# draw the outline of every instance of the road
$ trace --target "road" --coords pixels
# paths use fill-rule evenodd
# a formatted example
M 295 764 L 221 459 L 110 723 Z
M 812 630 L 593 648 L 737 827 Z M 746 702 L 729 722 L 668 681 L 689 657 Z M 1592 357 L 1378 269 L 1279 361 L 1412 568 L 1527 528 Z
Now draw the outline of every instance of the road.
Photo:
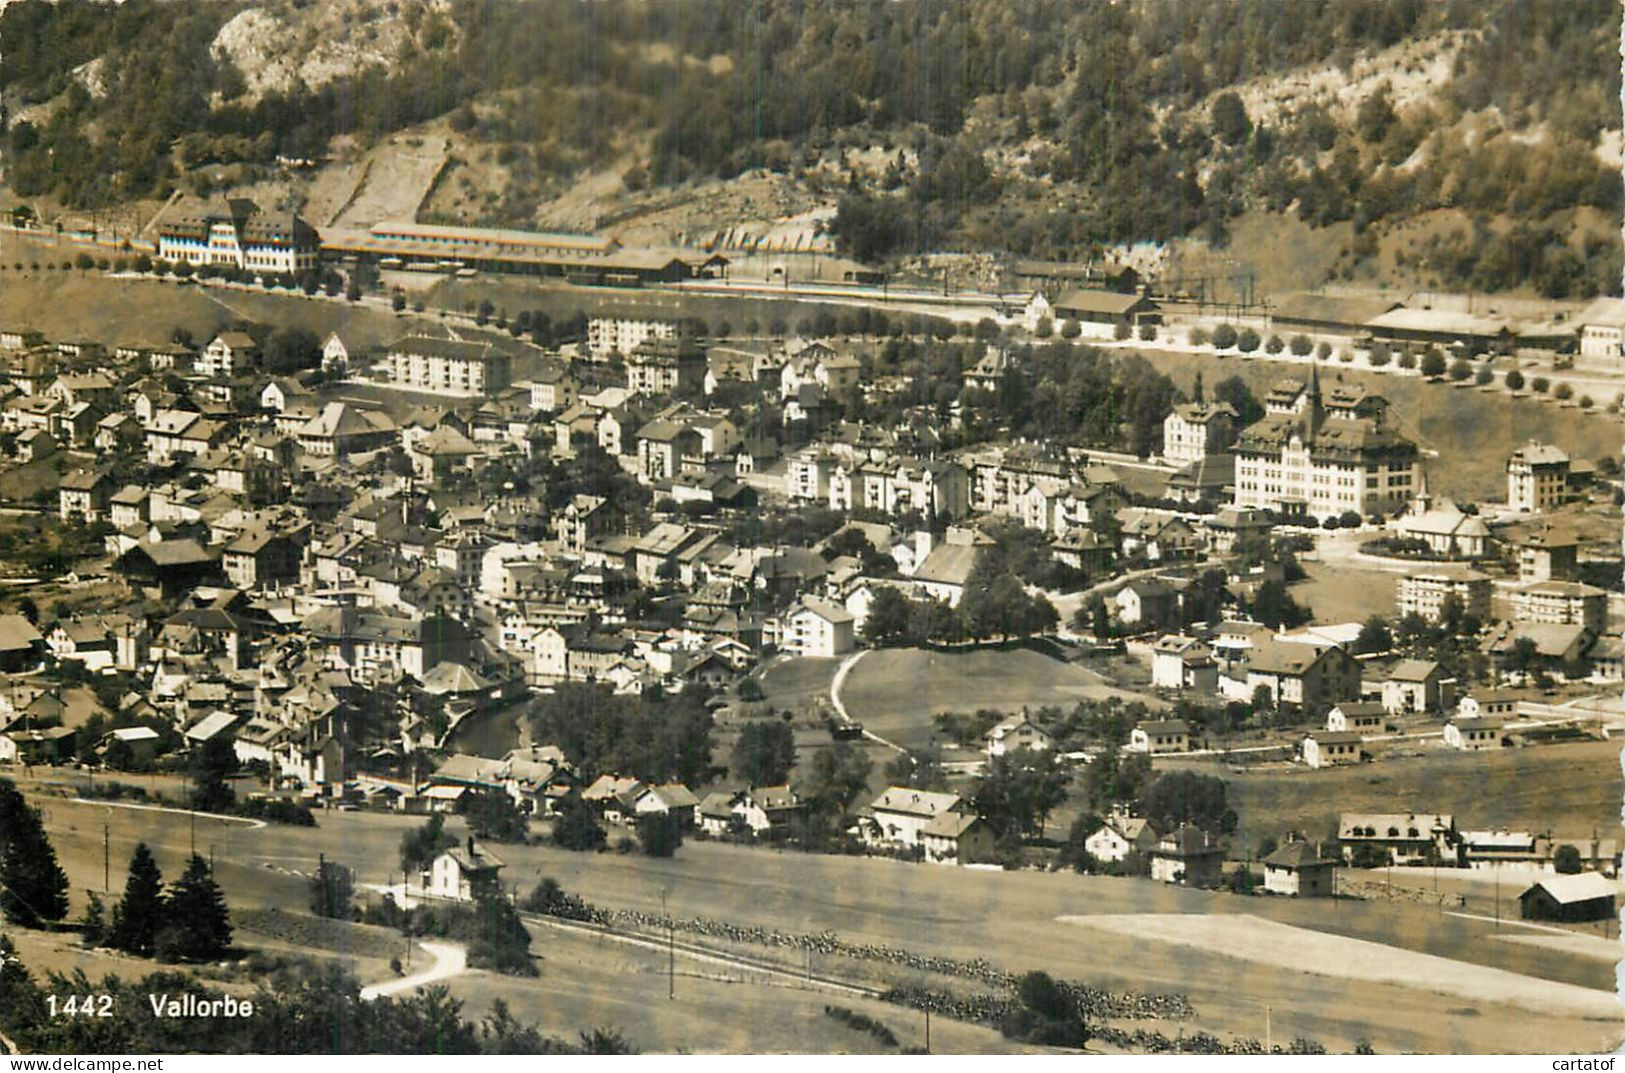
M 870 650 L 865 648 L 852 654 L 844 660 L 831 681 L 829 695 L 836 714 L 844 724 L 852 725 L 853 721 L 840 697 L 840 689 L 847 675 Z M 907 755 L 907 749 L 868 730 L 862 731 L 864 737 L 895 751 L 900 754 Z
M 366 986 L 361 991 L 360 996 L 363 1001 L 370 1001 L 382 997 L 387 997 L 460 975 L 467 970 L 466 949 L 459 945 L 425 940 L 419 943 L 419 947 L 430 954 L 434 960 L 428 968 L 416 973 L 396 979 Z
M 220 822 L 242 824 L 252 829 L 262 829 L 267 827 L 267 821 L 245 817 L 240 817 L 200 811 L 128 802 L 99 800 L 76 797 L 72 799 L 75 803 L 90 805 L 192 816 Z

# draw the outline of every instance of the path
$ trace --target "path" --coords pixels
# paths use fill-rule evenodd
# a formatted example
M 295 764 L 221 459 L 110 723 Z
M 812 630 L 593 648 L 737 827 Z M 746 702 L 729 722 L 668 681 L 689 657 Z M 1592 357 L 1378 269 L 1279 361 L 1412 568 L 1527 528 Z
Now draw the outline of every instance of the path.
M 380 997 L 386 997 L 460 975 L 467 970 L 467 957 L 465 948 L 454 944 L 430 941 L 422 941 L 417 945 L 434 958 L 433 963 L 425 970 L 400 978 L 366 986 L 359 995 L 363 1001 L 370 1001 Z
M 854 653 L 845 659 L 832 679 L 830 687 L 830 697 L 837 716 L 846 725 L 855 725 L 839 695 L 840 688 L 850 670 L 872 650 L 865 649 Z M 864 728 L 862 733 L 865 738 L 880 744 L 902 755 L 908 755 L 907 749 Z
M 257 819 L 178 808 L 125 802 L 89 799 L 76 797 L 69 800 L 87 805 L 111 807 L 197 816 L 220 821 L 246 824 L 253 829 L 262 829 L 268 826 L 266 821 Z

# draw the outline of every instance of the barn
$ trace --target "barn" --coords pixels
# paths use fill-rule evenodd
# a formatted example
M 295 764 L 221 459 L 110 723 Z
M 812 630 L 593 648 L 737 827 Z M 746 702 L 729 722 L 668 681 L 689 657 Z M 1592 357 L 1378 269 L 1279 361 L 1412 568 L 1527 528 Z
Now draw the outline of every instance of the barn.
M 1524 920 L 1547 920 L 1567 923 L 1606 920 L 1614 917 L 1618 885 L 1600 873 L 1586 872 L 1577 874 L 1547 877 L 1537 882 L 1520 895 L 1521 915 Z

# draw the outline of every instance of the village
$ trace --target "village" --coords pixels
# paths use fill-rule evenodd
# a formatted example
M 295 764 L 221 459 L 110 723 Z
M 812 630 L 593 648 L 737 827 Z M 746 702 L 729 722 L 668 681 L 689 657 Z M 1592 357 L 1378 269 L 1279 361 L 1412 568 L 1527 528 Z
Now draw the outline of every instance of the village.
M 974 872 L 1070 871 L 1268 899 L 1349 901 L 1405 895 L 1464 912 L 1482 896 L 1471 877 L 1494 876 L 1524 920 L 1590 937 L 1614 921 L 1621 846 L 1608 809 L 1552 805 L 1532 789 L 1503 808 L 1484 789 L 1514 758 L 1552 756 L 1525 780 L 1549 780 L 1624 728 L 1619 457 L 1578 457 L 1540 440 L 1506 443 L 1493 497 L 1451 496 L 1381 385 L 1528 398 L 1523 372 L 1624 383 L 1619 301 L 1541 330 L 1308 295 L 1237 317 L 1155 299 L 1132 271 L 1082 281 L 1029 263 L 1030 296 L 974 321 L 862 304 L 772 325 L 593 309 L 594 292 L 635 283 L 566 271 L 578 315 L 420 315 L 393 285 L 410 253 L 444 274 L 503 273 L 627 257 L 557 236 L 406 228 L 332 249 L 300 220 L 263 220 L 239 202 L 182 213 L 151 256 L 112 269 L 149 287 L 277 288 L 297 274 L 332 274 L 312 301 L 388 303 L 400 333 L 379 344 L 244 320 L 205 339 L 53 338 L 49 320 L 1 325 L 5 603 L 0 625 L 0 771 L 29 786 L 185 805 L 174 789 L 203 756 L 227 757 L 239 814 L 343 828 L 367 815 L 459 818 L 466 831 L 440 853 L 369 882 L 393 906 L 466 902 L 503 885 L 513 843 L 679 856 L 708 841 L 756 854 L 862 855 Z M 1163 346 L 1230 357 L 1249 377 L 1170 376 L 1135 356 Z M 1409 791 L 1348 796 L 1356 774 L 1388 771 Z M 716 260 L 635 280 L 639 290 L 722 269 Z M 1553 412 L 1604 409 L 1567 391 L 1547 400 Z M 1027 434 L 1035 407 L 1056 435 Z M 1263 787 L 1292 807 L 1257 805 Z

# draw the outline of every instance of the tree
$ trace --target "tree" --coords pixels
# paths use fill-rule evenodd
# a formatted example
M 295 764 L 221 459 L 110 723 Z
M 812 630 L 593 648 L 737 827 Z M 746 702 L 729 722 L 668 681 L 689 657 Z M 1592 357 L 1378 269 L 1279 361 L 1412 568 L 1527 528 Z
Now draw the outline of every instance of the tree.
M 1251 132 L 1252 125 L 1243 102 L 1234 91 L 1226 91 L 1215 99 L 1211 111 L 1212 133 L 1230 146 L 1243 144 Z
M 1556 873 L 1565 875 L 1582 873 L 1583 863 L 1579 850 L 1573 844 L 1565 844 L 1558 847 L 1553 854 L 1553 866 Z
M 1305 619 L 1306 615 L 1287 590 L 1285 583 L 1279 580 L 1272 579 L 1261 584 L 1255 595 L 1252 610 L 1254 618 L 1273 629 L 1297 625 Z
M 347 300 L 353 303 L 359 301 L 362 295 L 360 284 L 358 279 L 352 274 L 346 286 L 345 292 L 345 296 Z
M 443 850 L 455 844 L 457 840 L 444 830 L 446 817 L 441 813 L 434 813 L 418 828 L 402 835 L 399 852 L 399 861 L 405 877 L 426 870 Z
M 1228 349 L 1236 345 L 1238 338 L 1237 330 L 1229 323 L 1222 323 L 1213 330 L 1211 338 L 1212 344 L 1218 350 Z
M 266 373 L 276 376 L 282 376 L 321 366 L 322 350 L 320 341 L 314 333 L 306 328 L 278 328 L 267 337 L 262 352 L 262 364 Z
M 110 939 L 112 946 L 129 953 L 145 956 L 152 954 L 156 938 L 166 919 L 166 903 L 160 870 L 144 842 L 138 844 L 132 855 L 123 896 L 115 907 Z
M 745 723 L 731 754 L 730 770 L 733 777 L 754 786 L 770 786 L 785 783 L 795 762 L 795 745 L 793 731 L 789 724 L 781 720 L 759 720 Z
M 812 759 L 808 785 L 808 795 L 818 810 L 830 816 L 844 816 L 866 791 L 873 764 L 868 753 L 849 742 L 841 741 L 816 753 Z
M 1472 375 L 1473 369 L 1471 363 L 1463 358 L 1457 358 L 1449 363 L 1448 374 L 1453 381 L 1464 381 Z
M 1379 615 L 1372 615 L 1363 625 L 1355 641 L 1354 650 L 1356 654 L 1379 653 L 1391 650 L 1393 643 L 1392 633 L 1385 620 Z
M 1285 344 L 1278 334 L 1271 334 L 1266 341 L 1264 345 L 1265 351 L 1271 355 L 1279 355 L 1285 348 Z
M 1511 369 L 1505 374 L 1504 381 L 1507 388 L 1512 391 L 1517 391 L 1522 389 L 1525 384 L 1525 379 L 1522 373 L 1516 369 Z
M 352 911 L 354 878 L 352 870 L 341 864 L 323 859 L 319 864 L 318 869 L 309 882 L 309 903 L 311 912 L 317 916 L 349 921 Z
M 1443 354 L 1434 348 L 1430 348 L 1423 356 L 1420 366 L 1420 370 L 1423 376 L 1430 377 L 1442 376 L 1446 371 L 1447 364 Z
M 994 757 L 977 783 L 971 799 L 976 812 L 987 822 L 997 838 L 1002 839 L 1014 835 L 1041 834 L 1050 812 L 1066 799 L 1066 788 L 1069 777 L 1060 759 L 1053 750 L 1036 750 L 1021 749 Z
M 526 841 L 528 820 L 524 813 L 520 812 L 509 794 L 501 790 L 465 795 L 459 807 L 473 834 L 478 838 L 510 843 L 522 843 Z
M 1158 775 L 1146 788 L 1140 799 L 1141 813 L 1160 831 L 1172 830 L 1181 823 L 1193 824 L 1211 832 L 1230 833 L 1235 830 L 1237 818 L 1226 802 L 1226 784 L 1220 778 L 1191 771 L 1169 771 Z
M 1249 327 L 1241 330 L 1237 335 L 1236 346 L 1241 353 L 1250 354 L 1257 351 L 1260 345 L 1260 339 L 1256 331 Z
M 909 612 L 908 600 L 899 590 L 890 586 L 877 589 L 861 632 L 865 642 L 874 647 L 888 647 L 907 643 Z
M 1561 401 L 1565 401 L 1573 397 L 1574 390 L 1570 384 L 1566 382 L 1559 382 L 1553 389 L 1552 393 L 1554 397 Z
M 8 780 L 0 780 L 0 913 L 8 920 L 25 927 L 36 927 L 47 921 L 60 921 L 68 911 L 68 882 L 38 814 Z
M 165 916 L 167 920 L 159 935 L 172 930 L 174 946 L 162 942 L 181 958 L 192 960 L 206 960 L 219 957 L 230 949 L 232 930 L 228 908 L 222 891 L 213 878 L 207 861 L 194 853 L 181 878 L 173 887 L 168 897 Z M 160 945 L 160 940 L 155 938 L 155 946 Z
M 636 831 L 640 846 L 646 855 L 652 857 L 673 857 L 683 841 L 682 827 L 679 817 L 673 813 L 648 813 L 638 818 Z
M 1545 394 L 1550 388 L 1550 381 L 1547 377 L 1541 376 L 1535 376 L 1529 381 L 1529 386 L 1532 391 L 1537 394 Z
M 1290 349 L 1293 354 L 1300 357 L 1308 356 L 1313 351 L 1313 344 L 1310 338 L 1302 334 L 1294 334 L 1290 341 Z
M 235 802 L 235 793 L 226 780 L 237 770 L 237 759 L 230 735 L 215 735 L 206 741 L 194 756 L 192 764 L 192 807 L 200 811 L 213 812 L 229 812 Z
M 607 840 L 606 835 L 593 809 L 576 794 L 571 794 L 560 803 L 551 836 L 554 845 L 573 851 L 596 851 L 603 848 Z

